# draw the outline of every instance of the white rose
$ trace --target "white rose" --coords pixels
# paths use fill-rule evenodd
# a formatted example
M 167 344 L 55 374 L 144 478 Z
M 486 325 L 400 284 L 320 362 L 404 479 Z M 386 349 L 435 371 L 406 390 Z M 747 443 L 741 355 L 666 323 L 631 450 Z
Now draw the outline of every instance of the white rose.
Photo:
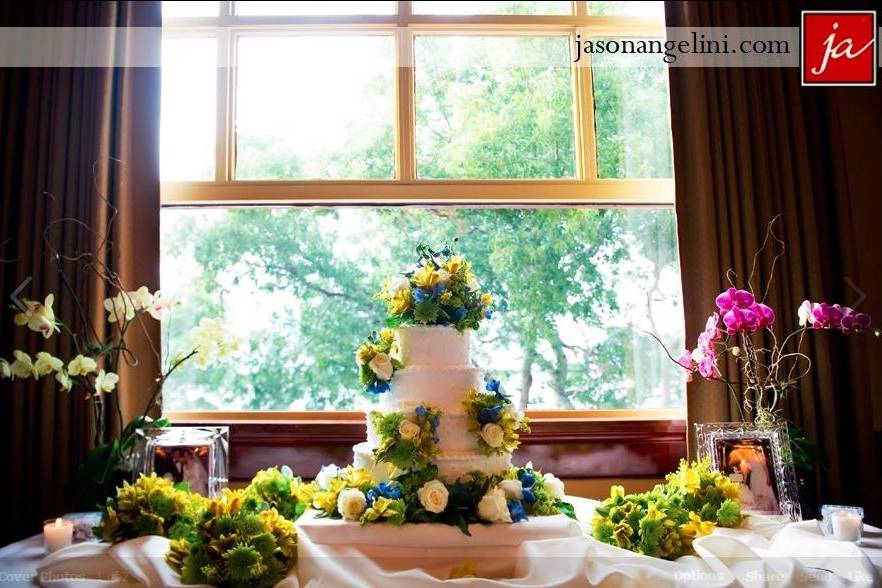
M 479 283 L 475 276 L 471 276 L 468 280 L 466 285 L 468 290 L 473 291 L 477 291 L 479 288 Z
M 439 279 L 440 283 L 447 283 L 451 276 L 450 272 L 443 269 L 439 269 L 435 272 Z
M 366 498 L 361 490 L 350 488 L 341 491 L 338 496 L 337 507 L 344 520 L 351 521 L 358 520 L 359 516 L 363 513 L 366 507 Z
M 440 480 L 432 480 L 423 485 L 418 491 L 417 494 L 421 504 L 428 511 L 434 513 L 440 513 L 444 511 L 448 503 L 449 493 L 445 485 Z
M 393 368 L 390 357 L 387 353 L 377 353 L 368 364 L 368 366 L 377 377 L 379 380 L 388 381 L 392 376 L 393 372 Z
M 421 432 L 419 425 L 409 420 L 404 419 L 400 424 L 398 432 L 402 440 L 412 440 L 418 437 Z
M 562 499 L 565 495 L 564 482 L 551 473 L 545 473 L 542 478 L 543 486 L 552 497 L 556 499 Z
M 487 423 L 481 429 L 480 434 L 483 440 L 492 448 L 497 448 L 502 445 L 504 434 L 502 427 L 494 423 Z
M 398 276 L 389 282 L 387 289 L 387 296 L 390 298 L 395 297 L 394 296 L 398 291 L 410 288 L 410 281 L 407 277 L 403 276 Z
M 329 488 L 331 480 L 337 477 L 340 471 L 339 467 L 333 464 L 323 466 L 314 481 L 323 489 L 326 490 Z
M 497 486 L 505 492 L 507 499 L 512 500 L 523 500 L 523 490 L 522 483 L 518 480 L 511 480 L 507 479 L 500 482 Z
M 501 488 L 496 487 L 486 493 L 479 502 L 478 507 L 478 513 L 480 518 L 489 522 L 498 522 L 511 523 L 512 521 L 508 507 L 505 493 Z

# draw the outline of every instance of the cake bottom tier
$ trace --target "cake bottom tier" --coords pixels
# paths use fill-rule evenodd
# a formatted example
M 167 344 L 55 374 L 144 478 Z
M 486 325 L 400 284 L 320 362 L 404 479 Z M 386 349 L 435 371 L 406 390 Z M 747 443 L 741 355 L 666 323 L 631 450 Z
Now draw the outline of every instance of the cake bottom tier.
M 511 467 L 511 454 L 488 456 L 478 453 L 448 453 L 442 452 L 432 460 L 438 468 L 439 477 L 448 483 L 452 483 L 471 471 L 480 471 L 488 475 L 500 474 Z M 362 468 L 371 472 L 375 479 L 384 479 L 386 472 L 385 464 L 376 464 L 373 453 L 374 446 L 370 443 L 364 442 L 353 446 L 353 467 Z
M 585 561 L 585 553 L 572 548 L 584 541 L 579 523 L 562 515 L 538 516 L 512 524 L 469 524 L 470 535 L 464 535 L 459 528 L 438 523 L 406 524 L 400 527 L 387 524 L 373 524 L 364 526 L 359 523 L 319 517 L 311 508 L 295 522 L 298 532 L 298 558 L 296 570 L 301 586 L 312 585 L 342 587 L 383 586 L 408 587 L 439 582 L 452 577 L 455 569 L 468 565 L 479 578 L 461 581 L 456 585 L 503 585 L 509 583 L 498 579 L 511 578 L 514 584 L 543 586 L 586 585 L 585 572 L 577 568 L 570 582 L 556 582 L 557 578 L 572 570 L 575 563 Z M 545 572 L 527 575 L 531 561 Z

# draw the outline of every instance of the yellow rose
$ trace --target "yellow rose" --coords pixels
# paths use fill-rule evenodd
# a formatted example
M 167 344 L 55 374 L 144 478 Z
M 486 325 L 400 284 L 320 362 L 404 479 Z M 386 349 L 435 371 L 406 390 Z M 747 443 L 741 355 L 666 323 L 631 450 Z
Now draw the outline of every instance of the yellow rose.
M 485 306 L 489 306 L 493 302 L 493 298 L 492 294 L 484 292 L 481 296 L 481 304 Z
M 412 299 L 411 291 L 408 289 L 404 289 L 396 292 L 389 302 L 389 312 L 393 314 L 402 314 L 408 311 L 411 305 Z
M 440 280 L 440 277 L 431 265 L 426 265 L 416 272 L 412 278 L 414 284 L 419 287 L 427 290 L 432 288 L 438 284 Z

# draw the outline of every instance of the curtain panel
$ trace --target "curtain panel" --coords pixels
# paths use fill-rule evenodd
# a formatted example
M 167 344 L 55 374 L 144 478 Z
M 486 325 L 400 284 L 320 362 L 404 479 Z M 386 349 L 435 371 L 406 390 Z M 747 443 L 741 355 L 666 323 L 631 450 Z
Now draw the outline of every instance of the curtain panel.
M 803 299 L 845 303 L 882 319 L 879 277 L 882 273 L 882 206 L 882 93 L 879 88 L 802 88 L 798 68 L 682 68 L 669 68 L 676 186 L 676 204 L 687 339 L 691 346 L 715 306 L 714 297 L 730 285 L 725 273 L 731 269 L 739 286 L 747 286 L 756 251 L 762 246 L 769 220 L 781 214 L 776 231 L 787 247 L 773 272 L 771 253 L 758 258 L 752 286 L 757 292 L 772 280 L 766 302 L 778 312 L 777 328 L 786 333 L 797 325 L 796 308 Z M 882 499 L 875 489 L 882 486 L 882 351 L 879 336 L 845 337 L 833 332 L 810 333 L 804 350 L 813 360 L 813 373 L 785 403 L 786 416 L 826 452 L 830 466 L 818 469 L 817 501 L 865 505 L 870 520 L 882 521 Z M 668 27 L 798 26 L 800 5 L 777 2 L 685 2 L 665 2 Z M 697 380 L 688 386 L 687 408 L 690 431 L 694 423 L 739 420 L 738 405 L 720 384 Z M 730 357 L 726 376 L 739 383 L 739 375 Z M 694 453 L 694 433 L 689 446 Z
M 66 360 L 73 356 L 71 347 L 59 335 L 45 341 L 39 334 L 13 326 L 9 295 L 24 284 L 19 296 L 41 300 L 48 292 L 55 295 L 55 314 L 68 325 L 80 325 L 83 314 L 90 316 L 100 335 L 110 332 L 102 302 L 109 293 L 101 280 L 83 267 L 98 259 L 131 290 L 143 284 L 152 290 L 159 287 L 159 68 L 80 68 L 0 68 L 0 291 L 2 295 L 0 355 L 9 359 L 16 348 L 33 355 L 42 349 Z M 0 397 L 0 438 L 2 442 L 2 502 L 7 508 L 4 525 L 0 526 L 0 544 L 39 530 L 41 520 L 65 512 L 65 483 L 91 447 L 95 425 L 90 402 L 80 394 L 62 392 L 53 379 L 3 381 Z M 29 27 L 157 27 L 148 47 L 140 47 L 143 56 L 152 52 L 158 64 L 161 41 L 161 11 L 159 2 L 89 2 L 9 2 L 0 6 L 0 26 Z M 121 368 L 118 393 L 112 393 L 106 419 L 111 431 L 144 409 L 159 363 L 150 350 L 150 341 L 159 344 L 158 324 L 146 324 L 130 341 L 140 366 Z M 82 301 L 82 309 L 74 307 L 72 292 Z

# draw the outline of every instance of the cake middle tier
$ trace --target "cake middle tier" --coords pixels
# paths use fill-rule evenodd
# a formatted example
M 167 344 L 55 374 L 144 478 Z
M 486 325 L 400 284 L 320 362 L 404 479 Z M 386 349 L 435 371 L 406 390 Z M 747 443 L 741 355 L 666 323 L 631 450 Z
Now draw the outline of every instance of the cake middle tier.
M 469 366 L 467 367 L 407 367 L 396 371 L 391 383 L 391 391 L 381 396 L 379 405 L 381 411 L 403 410 L 421 404 L 427 405 L 440 409 L 444 414 L 462 412 L 462 403 L 470 387 L 479 390 L 483 388 L 482 370 Z
M 488 456 L 479 453 L 461 452 L 442 452 L 431 461 L 438 467 L 439 477 L 449 483 L 453 483 L 473 471 L 479 471 L 487 475 L 501 475 L 512 465 L 510 453 Z M 375 446 L 369 442 L 363 442 L 353 446 L 353 467 L 367 469 L 377 479 L 384 479 L 386 470 L 383 466 L 376 463 L 373 452 Z

